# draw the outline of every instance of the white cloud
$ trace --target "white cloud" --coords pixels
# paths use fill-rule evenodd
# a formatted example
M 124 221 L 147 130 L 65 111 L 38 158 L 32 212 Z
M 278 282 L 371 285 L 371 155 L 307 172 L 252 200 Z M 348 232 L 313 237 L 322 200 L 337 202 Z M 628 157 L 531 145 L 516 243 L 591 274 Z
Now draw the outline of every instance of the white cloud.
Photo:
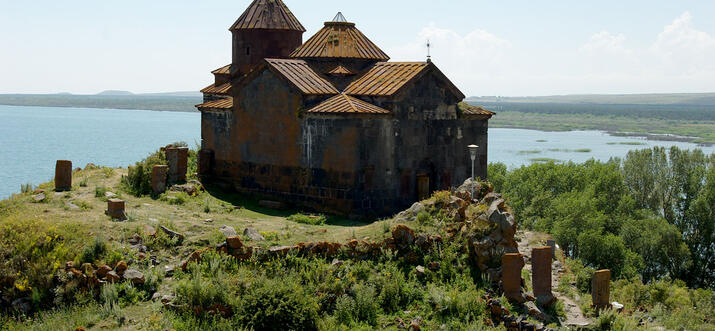
M 624 34 L 615 35 L 605 30 L 591 36 L 589 42 L 580 47 L 580 51 L 589 53 L 602 52 L 614 54 L 629 54 L 633 51 L 626 49 L 625 45 L 626 38 Z
M 665 72 L 669 74 L 695 74 L 704 71 L 715 71 L 715 38 L 706 32 L 697 30 L 694 26 L 692 20 L 692 15 L 688 12 L 686 12 L 674 20 L 672 24 L 666 26 L 650 49 L 650 52 L 660 60 Z

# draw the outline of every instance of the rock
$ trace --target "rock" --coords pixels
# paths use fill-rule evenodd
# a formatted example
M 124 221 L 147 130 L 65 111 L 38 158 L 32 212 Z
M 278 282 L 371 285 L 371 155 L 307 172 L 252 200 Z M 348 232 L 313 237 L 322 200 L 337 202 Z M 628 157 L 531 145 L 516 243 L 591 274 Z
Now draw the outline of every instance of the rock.
M 284 256 L 288 254 L 293 247 L 291 246 L 276 246 L 269 248 L 270 255 L 279 256 Z
M 408 329 L 410 331 L 420 331 L 421 329 L 420 324 L 421 326 L 422 319 L 419 317 L 416 318 L 412 320 Z
M 142 243 L 143 241 L 140 235 L 136 233 L 134 233 L 130 239 L 127 241 L 132 245 L 137 245 Z
M 45 200 L 46 198 L 46 197 L 45 193 L 40 193 L 38 194 L 32 196 L 32 197 L 35 202 L 41 202 Z
M 274 201 L 268 200 L 262 200 L 260 201 L 259 202 L 259 206 L 266 208 L 273 209 L 284 209 L 285 207 L 285 205 L 281 202 Z
M 403 249 L 408 247 L 414 243 L 415 237 L 414 231 L 410 228 L 401 224 L 394 227 L 392 231 L 392 235 L 394 239 L 395 243 L 398 247 Z
M 173 295 L 163 295 L 161 298 L 161 302 L 164 304 L 166 304 L 174 300 L 175 298 L 175 296 Z
M 145 280 L 144 278 L 144 274 L 140 271 L 136 269 L 130 268 L 125 271 L 123 275 L 124 279 L 131 281 L 134 285 L 138 285 L 143 284 Z
M 68 206 L 69 209 L 72 210 L 77 210 L 81 208 L 73 203 L 69 203 Z
M 439 270 L 441 266 L 440 262 L 436 262 L 435 260 L 435 262 L 431 262 L 428 264 L 428 268 L 433 271 L 435 271 Z
M 256 229 L 252 228 L 246 228 L 243 233 L 246 236 L 251 240 L 254 241 L 264 241 L 265 239 Z
M 121 261 L 117 263 L 114 269 L 115 272 L 119 275 L 121 275 L 127 270 L 128 266 L 126 262 L 125 261 Z
M 155 228 L 149 225 L 144 225 L 143 230 L 145 235 L 149 237 L 155 237 L 157 232 Z
M 108 191 L 106 193 L 105 191 L 104 197 L 107 198 L 113 198 L 117 196 L 118 195 L 112 192 Z
M 232 237 L 228 237 L 226 240 L 227 243 L 229 248 L 234 249 L 239 249 L 243 247 L 243 245 L 239 236 L 234 236 Z
M 174 231 L 164 226 L 160 226 L 160 229 L 165 233 L 171 238 L 178 238 L 179 241 L 182 241 L 184 239 L 184 235 L 180 233 Z
M 165 271 L 165 276 L 168 277 L 172 277 L 174 273 L 174 266 L 171 266 L 167 265 L 164 267 Z
M 195 251 L 182 263 L 181 268 L 184 271 L 186 271 L 188 264 L 192 262 L 196 262 L 201 260 L 201 255 L 205 252 L 209 250 L 209 248 L 203 248 L 205 249 L 200 249 Z
M 107 274 L 108 272 L 112 271 L 112 268 L 106 265 L 99 265 L 96 271 L 96 275 L 100 278 L 104 278 Z
M 198 194 L 198 189 L 193 184 L 189 183 L 181 185 L 173 185 L 170 189 L 170 191 L 179 192 L 184 192 L 191 196 L 194 196 Z
M 225 237 L 231 237 L 238 236 L 238 234 L 235 229 L 234 227 L 224 225 L 218 229 L 224 234 Z
M 410 208 L 406 210 L 399 213 L 396 217 L 397 220 L 400 221 L 408 222 L 415 221 L 418 214 L 423 211 L 425 210 L 425 205 L 420 202 L 415 202 Z
M 421 266 L 417 266 L 415 269 L 418 276 L 422 276 L 425 275 L 426 271 L 424 267 L 420 265 Z
M 344 262 L 337 259 L 334 259 L 331 264 L 331 266 L 335 267 L 339 267 L 343 265 L 344 263 Z
M 528 314 L 534 318 L 538 320 L 543 322 L 546 318 L 545 314 L 537 307 L 535 303 L 531 301 L 526 301 L 525 305 L 528 310 Z
M 155 301 L 159 299 L 160 297 L 161 299 L 162 294 L 158 292 L 156 292 L 152 295 L 151 300 L 151 301 Z
M 611 303 L 611 307 L 617 311 L 620 312 L 623 310 L 624 306 L 624 305 L 619 303 L 615 301 Z
M 106 281 L 113 283 L 119 282 L 121 279 L 121 278 L 115 271 L 111 271 L 106 274 Z

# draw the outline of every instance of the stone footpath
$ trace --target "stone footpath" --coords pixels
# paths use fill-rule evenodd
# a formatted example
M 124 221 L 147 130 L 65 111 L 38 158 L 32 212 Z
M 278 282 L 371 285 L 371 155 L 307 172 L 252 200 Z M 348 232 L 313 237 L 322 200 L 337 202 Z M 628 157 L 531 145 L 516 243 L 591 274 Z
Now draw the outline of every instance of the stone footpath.
M 562 321 L 562 325 L 569 327 L 580 328 L 589 326 L 591 324 L 591 320 L 584 315 L 580 307 L 575 301 L 563 294 L 557 291 L 559 280 L 564 271 L 564 266 L 557 260 L 553 262 L 551 284 L 552 292 L 556 298 L 564 303 L 564 310 L 566 314 L 566 320 Z M 519 231 L 516 236 L 519 238 L 518 245 L 519 252 L 524 255 L 525 264 L 524 268 L 531 274 L 532 266 L 531 260 L 532 248 L 529 244 L 535 233 L 528 231 Z

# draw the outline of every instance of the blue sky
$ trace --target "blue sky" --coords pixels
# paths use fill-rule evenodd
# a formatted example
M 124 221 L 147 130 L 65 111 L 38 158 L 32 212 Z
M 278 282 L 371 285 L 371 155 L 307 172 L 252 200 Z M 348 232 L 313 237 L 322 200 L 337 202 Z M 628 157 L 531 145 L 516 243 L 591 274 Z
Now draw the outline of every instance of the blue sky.
M 538 95 L 599 93 L 715 92 L 715 1 L 448 1 L 373 1 L 284 0 L 308 31 L 304 36 L 305 41 L 339 10 L 394 60 L 425 60 L 425 39 L 432 40 L 434 62 L 468 95 Z M 38 0 L 29 2 L 2 0 L 0 7 L 0 93 L 95 93 L 109 89 L 150 92 L 197 90 L 211 83 L 210 71 L 230 62 L 230 34 L 227 29 L 249 4 L 248 0 L 193 1 L 143 0 L 107 1 L 52 1 Z

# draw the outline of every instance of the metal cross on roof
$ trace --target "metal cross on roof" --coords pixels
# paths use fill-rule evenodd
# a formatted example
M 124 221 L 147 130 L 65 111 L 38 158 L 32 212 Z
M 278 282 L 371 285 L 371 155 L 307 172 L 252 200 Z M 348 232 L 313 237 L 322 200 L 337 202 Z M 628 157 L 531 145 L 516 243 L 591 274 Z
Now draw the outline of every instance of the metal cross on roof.
M 341 12 L 338 12 L 337 14 L 332 21 L 333 22 L 347 22 L 346 18 L 345 18 Z

